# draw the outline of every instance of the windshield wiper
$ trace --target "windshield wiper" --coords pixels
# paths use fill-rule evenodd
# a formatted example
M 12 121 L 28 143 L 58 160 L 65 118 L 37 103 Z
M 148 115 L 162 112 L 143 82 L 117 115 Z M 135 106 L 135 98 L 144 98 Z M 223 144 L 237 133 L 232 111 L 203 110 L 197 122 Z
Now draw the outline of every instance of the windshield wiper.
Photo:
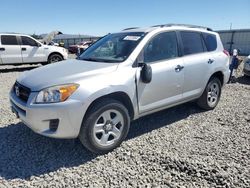
M 96 62 L 103 62 L 112 63 L 121 62 L 121 60 L 115 60 L 107 59 L 93 58 L 83 58 L 79 60 L 93 61 Z
M 83 59 L 79 59 L 82 60 L 89 61 L 100 62 L 101 60 L 94 58 L 81 58 Z

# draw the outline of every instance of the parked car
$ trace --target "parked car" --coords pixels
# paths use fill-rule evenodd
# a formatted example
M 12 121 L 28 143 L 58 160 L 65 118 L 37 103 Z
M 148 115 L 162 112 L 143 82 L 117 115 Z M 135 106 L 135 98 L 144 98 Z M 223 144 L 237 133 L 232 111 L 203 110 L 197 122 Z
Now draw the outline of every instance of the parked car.
M 37 40 L 27 35 L 17 34 L 0 34 L 0 64 L 9 64 L 13 65 L 22 64 L 27 64 L 40 63 L 45 64 L 57 62 L 62 60 L 67 59 L 68 55 L 67 51 L 65 48 L 54 46 L 45 45 L 40 42 Z
M 245 76 L 250 76 L 250 54 L 246 59 L 244 63 L 244 65 L 243 72 Z
M 84 146 L 91 151 L 97 153 L 106 153 L 119 146 L 126 137 L 130 126 L 130 122 L 143 116 L 189 101 L 196 100 L 200 107 L 207 110 L 211 110 L 215 108 L 220 99 L 222 86 L 229 80 L 229 55 L 224 49 L 219 35 L 209 29 L 195 26 L 167 25 L 162 25 L 141 29 L 131 29 L 107 35 L 88 48 L 78 59 L 70 60 L 24 72 L 16 81 L 10 92 L 10 100 L 12 111 L 29 127 L 35 132 L 45 136 L 57 138 L 74 138 L 79 137 Z
M 71 53 L 78 53 L 78 49 L 80 49 L 80 52 L 82 52 L 90 46 L 93 42 L 94 41 L 83 41 L 81 42 L 80 42 L 74 45 L 70 45 L 68 48 L 68 51 Z

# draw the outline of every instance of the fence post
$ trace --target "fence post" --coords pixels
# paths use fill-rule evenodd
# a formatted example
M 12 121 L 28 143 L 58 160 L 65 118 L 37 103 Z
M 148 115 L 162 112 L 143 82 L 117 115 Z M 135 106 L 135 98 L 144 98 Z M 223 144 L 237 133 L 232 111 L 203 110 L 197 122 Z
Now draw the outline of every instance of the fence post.
M 234 42 L 232 41 L 234 41 L 234 37 L 235 31 L 232 31 L 231 39 L 230 44 L 230 52 L 232 55 L 232 51 L 233 49 L 232 50 Z

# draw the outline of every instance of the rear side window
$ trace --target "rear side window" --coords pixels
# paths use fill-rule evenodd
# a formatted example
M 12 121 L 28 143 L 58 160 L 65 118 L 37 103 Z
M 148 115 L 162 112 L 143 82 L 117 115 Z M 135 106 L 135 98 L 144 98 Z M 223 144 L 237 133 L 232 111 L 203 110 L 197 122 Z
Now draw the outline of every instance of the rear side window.
M 202 33 L 203 37 L 204 38 L 207 49 L 208 52 L 213 51 L 217 49 L 217 43 L 216 36 L 212 34 L 204 33 Z
M 183 47 L 184 55 L 188 55 L 193 54 L 204 52 L 203 43 L 202 39 L 201 34 L 197 32 L 181 31 L 181 36 L 183 44 Z
M 147 44 L 144 48 L 143 53 L 143 61 L 147 63 L 158 61 L 165 60 L 173 58 L 178 57 L 177 37 L 175 32 L 164 32 L 166 33 L 161 33 L 156 36 L 151 40 Z
M 4 45 L 18 45 L 16 36 L 2 35 L 1 38 L 1 44 Z
M 34 40 L 30 38 L 25 36 L 21 36 L 22 44 L 23 45 L 37 46 L 37 42 Z

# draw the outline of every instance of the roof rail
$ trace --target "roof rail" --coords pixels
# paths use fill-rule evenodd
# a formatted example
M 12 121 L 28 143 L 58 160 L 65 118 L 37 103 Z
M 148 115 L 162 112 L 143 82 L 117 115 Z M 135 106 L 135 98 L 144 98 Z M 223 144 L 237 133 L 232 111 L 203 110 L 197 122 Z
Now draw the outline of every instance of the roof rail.
M 160 25 L 155 25 L 151 27 L 168 27 L 177 26 L 181 26 L 191 28 L 199 28 L 204 29 L 210 31 L 214 31 L 212 29 L 207 27 L 195 25 L 187 24 L 164 24 Z
M 138 27 L 129 27 L 131 28 L 126 28 L 121 31 L 124 31 L 134 29 L 140 28 Z

